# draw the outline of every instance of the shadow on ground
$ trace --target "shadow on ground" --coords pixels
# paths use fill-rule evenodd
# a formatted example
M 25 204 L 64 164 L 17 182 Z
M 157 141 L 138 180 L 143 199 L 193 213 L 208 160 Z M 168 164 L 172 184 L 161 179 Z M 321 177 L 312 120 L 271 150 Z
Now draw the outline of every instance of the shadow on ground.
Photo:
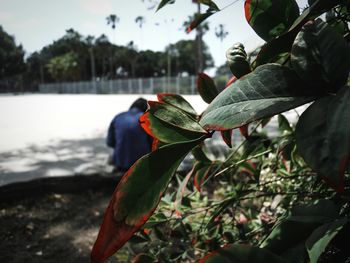
M 105 145 L 103 136 L 95 138 L 76 140 L 63 140 L 55 142 L 50 145 L 41 146 L 32 145 L 24 149 L 16 150 L 9 152 L 0 152 L 0 186 L 6 184 L 21 181 L 25 181 L 41 177 L 62 176 L 88 174 L 101 174 L 110 172 L 111 168 L 107 165 L 107 161 L 110 150 Z

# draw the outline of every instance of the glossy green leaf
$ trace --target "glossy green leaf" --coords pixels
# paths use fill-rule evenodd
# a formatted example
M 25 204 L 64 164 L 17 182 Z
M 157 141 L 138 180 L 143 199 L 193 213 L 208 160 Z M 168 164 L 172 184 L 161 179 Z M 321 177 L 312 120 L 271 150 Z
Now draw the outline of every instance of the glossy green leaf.
M 292 208 L 288 214 L 284 216 L 277 222 L 269 236 L 262 242 L 261 247 L 265 248 L 274 253 L 280 255 L 287 253 L 289 249 L 297 246 L 306 240 L 316 228 L 325 223 L 332 221 L 338 217 L 339 209 L 334 203 L 328 200 L 319 200 L 312 204 Z
M 306 245 L 310 260 L 310 263 L 317 263 L 319 258 L 321 255 L 325 250 L 327 246 L 343 227 L 347 222 L 348 224 L 348 220 L 347 218 L 344 218 L 328 223 L 321 226 L 313 231 L 313 232 L 307 240 L 305 244 Z
M 198 132 L 206 133 L 206 132 L 196 120 L 192 117 L 181 110 L 168 104 L 150 101 L 151 102 L 148 102 L 150 106 L 149 112 L 155 117 L 165 122 L 183 129 L 191 131 Z
M 189 102 L 182 97 L 181 95 L 169 93 L 159 93 L 158 92 L 157 97 L 160 102 L 163 102 L 169 104 L 178 108 L 194 116 L 198 115 L 197 114 L 196 112 Z
M 219 93 L 215 84 L 213 80 L 209 76 L 204 73 L 200 73 L 198 74 L 197 83 L 197 88 L 198 92 L 203 100 L 207 103 L 211 103 L 211 102 Z
M 296 127 L 296 140 L 299 152 L 306 162 L 313 169 L 332 187 L 338 191 L 343 191 L 344 186 L 343 181 L 344 173 L 350 158 L 350 88 L 346 86 L 341 88 L 336 96 L 332 95 L 319 99 L 308 108 L 301 116 Z
M 259 119 L 272 116 L 304 104 L 313 100 L 314 98 L 309 92 L 307 88 L 294 71 L 286 67 L 276 64 L 268 64 L 259 67 L 254 71 L 238 80 L 221 92 L 212 102 L 203 114 L 200 123 L 206 130 L 225 130 L 235 128 Z
M 266 41 L 269 41 L 277 37 L 288 30 L 293 23 L 299 16 L 299 8 L 295 0 L 245 0 L 245 15 L 247 20 L 250 25 L 258 35 Z
M 172 4 L 176 1 L 174 0 L 162 0 L 159 4 L 156 11 L 160 10 L 162 8 L 166 5 L 168 4 Z
M 183 129 L 179 127 L 163 121 L 153 116 L 150 112 L 146 112 L 140 117 L 139 121 L 142 128 L 151 136 L 164 143 L 171 143 L 187 141 L 196 139 L 206 134 L 202 132 L 197 132 Z
M 95 263 L 102 262 L 112 255 L 124 245 L 131 237 L 149 218 L 152 215 L 177 168 L 183 159 L 191 149 L 201 142 L 201 140 L 166 145 L 139 159 L 124 175 L 113 194 L 109 205 L 107 209 L 96 241 L 93 248 L 91 256 L 91 261 Z
M 350 48 L 342 36 L 332 28 L 319 19 L 315 21 L 311 21 L 304 25 L 302 29 L 297 36 L 292 47 L 291 62 L 298 75 L 310 85 L 312 85 L 319 89 L 323 88 L 329 92 L 336 92 L 340 87 L 346 83 L 349 74 L 350 66 Z
M 339 1 L 320 0 L 316 0 L 314 4 L 304 10 L 302 14 L 298 17 L 288 31 L 280 36 L 266 43 L 261 49 L 256 59 L 253 64 L 253 68 L 262 65 L 266 63 L 277 63 L 284 64 L 287 60 L 291 51 L 292 45 L 295 38 L 306 21 L 317 17 L 323 13 L 318 9 L 318 7 L 320 2 L 326 1 L 333 7 L 337 5 Z
M 257 263 L 287 263 L 284 259 L 264 249 L 247 245 L 237 244 L 232 244 L 234 245 L 229 245 L 210 254 L 201 259 L 198 263 Z

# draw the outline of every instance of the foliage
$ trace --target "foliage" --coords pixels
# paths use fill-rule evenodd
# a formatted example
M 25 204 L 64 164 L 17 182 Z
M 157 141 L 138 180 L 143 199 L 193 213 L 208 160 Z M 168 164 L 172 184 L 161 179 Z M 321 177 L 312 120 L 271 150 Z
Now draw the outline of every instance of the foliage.
M 346 246 L 349 241 L 350 194 L 349 161 L 350 157 L 349 116 L 350 110 L 348 85 L 350 64 L 349 27 L 349 1 L 314 0 L 300 15 L 296 1 L 245 0 L 245 14 L 248 22 L 258 35 L 267 41 L 261 48 L 255 60 L 249 64 L 243 45 L 237 44 L 228 52 L 228 62 L 233 75 L 226 89 L 219 93 L 215 83 L 204 73 L 199 73 L 198 92 L 209 105 L 202 114 L 197 114 L 185 99 L 175 94 L 160 94 L 157 102 L 149 102 L 149 110 L 139 119 L 142 126 L 155 140 L 153 152 L 143 157 L 125 174 L 112 197 L 92 253 L 92 262 L 102 262 L 129 241 L 138 240 L 134 245 L 136 260 L 148 254 L 147 262 L 277 262 L 349 262 L 350 254 Z M 289 123 L 288 119 L 279 113 L 313 102 L 301 115 L 297 124 Z M 195 161 L 192 170 L 185 174 L 174 173 L 180 162 L 190 151 Z M 209 146 L 214 137 L 218 140 L 215 131 L 220 131 L 225 142 L 231 147 L 218 155 L 217 146 Z M 278 115 L 278 136 L 272 137 L 264 131 L 264 127 L 274 115 Z M 232 133 L 234 128 L 239 128 L 245 139 L 239 144 L 232 143 Z M 219 12 L 212 0 L 198 1 L 208 6 L 210 12 Z M 319 19 L 326 11 L 329 15 L 326 22 Z M 158 9 L 169 3 L 175 1 L 162 1 Z
M 25 68 L 24 59 L 24 51 L 21 45 L 16 45 L 14 37 L 5 32 L 1 25 L 0 28 L 0 80 L 5 80 L 6 78 L 10 78 L 15 76 L 24 72 Z
M 172 68 L 171 75 L 176 77 L 178 74 L 185 73 L 191 75 L 195 74 L 195 41 L 191 40 L 182 40 L 170 45 L 162 52 L 157 52 L 149 50 L 138 51 L 133 42 L 128 43 L 125 47 L 112 44 L 105 35 L 95 38 L 91 36 L 84 37 L 78 32 L 69 28 L 64 36 L 51 44 L 46 46 L 39 52 L 35 52 L 28 57 L 26 62 L 27 66 L 27 70 L 28 82 L 35 82 L 35 83 L 56 81 L 75 80 L 108 79 L 131 77 L 148 77 L 163 76 L 166 74 L 168 54 L 170 55 L 171 67 Z M 64 56 L 69 53 L 74 57 L 77 65 L 74 79 L 71 77 L 62 77 L 55 75 L 49 70 L 52 59 Z M 204 61 L 205 69 L 213 66 L 214 62 L 207 46 L 204 46 Z
M 183 73 L 187 73 L 191 75 L 196 74 L 196 59 L 197 61 L 196 54 L 196 41 L 192 40 L 180 40 L 174 44 L 170 44 L 166 49 L 166 52 L 169 52 L 171 58 L 173 71 L 172 69 L 172 75 L 177 75 Z M 204 69 L 209 68 L 214 66 L 214 62 L 212 57 L 207 46 L 207 45 L 203 44 L 203 53 Z
M 72 52 L 71 52 L 66 53 L 66 54 L 52 58 L 47 65 L 48 70 L 51 75 L 55 80 L 60 81 L 70 81 L 78 79 L 77 72 L 78 74 L 78 69 L 77 56 Z

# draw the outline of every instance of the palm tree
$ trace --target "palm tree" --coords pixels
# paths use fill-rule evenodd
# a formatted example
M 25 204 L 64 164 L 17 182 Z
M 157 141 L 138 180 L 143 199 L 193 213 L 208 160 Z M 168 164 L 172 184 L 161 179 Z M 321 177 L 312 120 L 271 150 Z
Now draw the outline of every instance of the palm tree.
M 223 40 L 226 38 L 229 33 L 225 30 L 225 28 L 223 24 L 219 24 L 218 27 L 215 28 L 215 33 L 216 37 L 220 40 L 220 54 L 224 53 L 222 52 L 223 48 Z M 220 63 L 221 65 L 221 62 Z
M 116 25 L 119 21 L 120 20 L 118 16 L 114 14 L 110 14 L 107 18 L 106 16 L 107 24 L 107 25 L 111 24 L 112 29 L 114 30 L 116 26 Z
M 144 17 L 142 16 L 137 16 L 135 19 L 135 23 L 138 24 L 138 25 L 140 29 L 140 40 L 139 44 L 140 42 L 139 46 L 141 47 L 142 41 L 143 43 L 142 34 L 142 29 L 143 25 L 145 22 L 146 21 Z
M 137 16 L 135 19 L 135 23 L 137 23 L 140 28 L 141 30 L 142 28 L 142 27 L 145 22 L 145 18 L 142 16 Z
M 113 44 L 115 41 L 115 31 L 116 25 L 119 21 L 120 20 L 118 16 L 114 14 L 110 14 L 110 15 L 106 17 L 107 23 L 107 25 L 111 25 L 111 27 L 113 31 Z
M 114 14 L 110 14 L 107 18 L 106 16 L 107 24 L 107 25 L 111 25 L 113 32 L 113 41 L 112 45 L 116 42 L 115 41 L 115 29 L 116 25 L 119 21 L 120 20 L 118 16 Z M 112 46 L 110 48 L 110 55 L 109 59 L 110 69 L 110 77 L 111 79 L 113 75 L 113 71 L 112 54 Z
M 226 38 L 228 34 L 228 33 L 225 29 L 224 25 L 223 24 L 219 24 L 218 27 L 215 28 L 215 32 L 216 38 L 217 36 L 222 43 L 225 37 Z
M 95 81 L 95 61 L 94 50 L 95 38 L 92 36 L 90 35 L 85 38 L 86 45 L 87 43 L 90 57 L 91 75 L 92 82 L 93 81 Z

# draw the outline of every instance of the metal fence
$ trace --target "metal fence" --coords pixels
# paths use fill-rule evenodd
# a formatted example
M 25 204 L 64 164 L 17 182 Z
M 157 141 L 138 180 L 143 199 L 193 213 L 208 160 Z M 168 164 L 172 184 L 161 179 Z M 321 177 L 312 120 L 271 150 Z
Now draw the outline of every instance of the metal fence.
M 52 83 L 42 84 L 39 85 L 39 92 L 44 93 L 59 93 L 78 94 L 82 93 L 99 94 L 147 94 L 166 93 L 189 94 L 195 94 L 196 90 L 196 76 L 189 76 L 187 77 L 173 77 L 169 78 L 165 77 L 155 78 L 147 78 L 129 79 L 107 80 L 95 81 L 73 82 Z

